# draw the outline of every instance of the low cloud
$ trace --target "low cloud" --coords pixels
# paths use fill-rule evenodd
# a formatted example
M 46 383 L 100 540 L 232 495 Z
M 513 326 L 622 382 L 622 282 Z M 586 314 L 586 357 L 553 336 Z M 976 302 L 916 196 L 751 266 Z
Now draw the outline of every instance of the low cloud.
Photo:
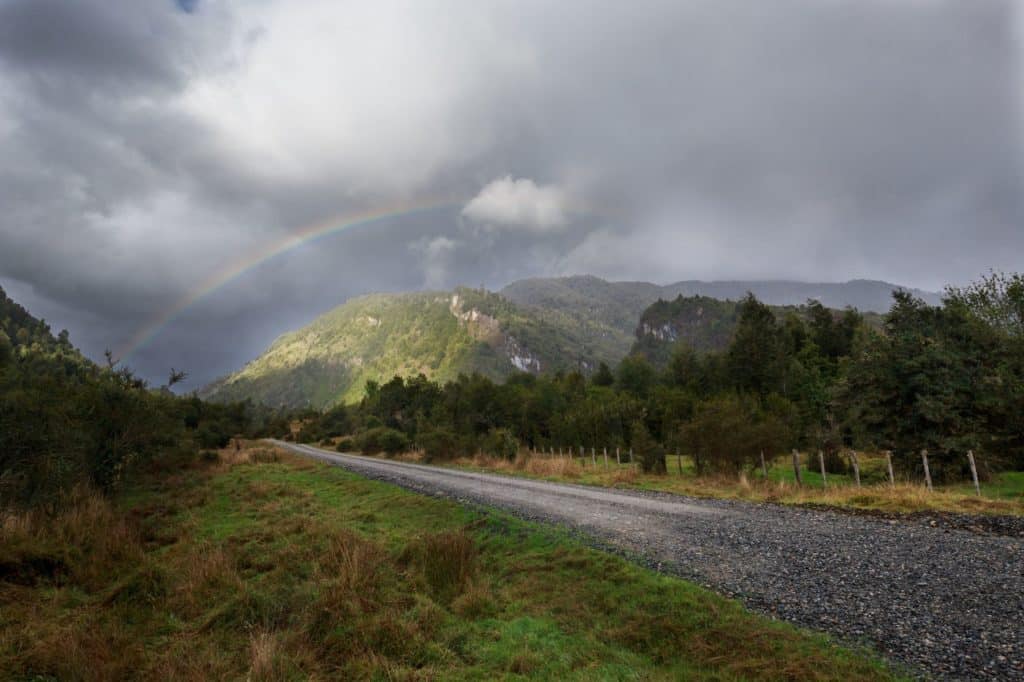
M 463 215 L 478 223 L 505 228 L 520 228 L 540 233 L 560 230 L 568 224 L 566 195 L 561 189 L 553 185 L 538 185 L 529 178 L 514 179 L 508 175 L 488 183 L 462 210 Z
M 459 245 L 458 241 L 442 236 L 420 239 L 410 245 L 410 249 L 420 254 L 424 277 L 423 286 L 428 289 L 445 289 L 448 285 L 455 252 Z

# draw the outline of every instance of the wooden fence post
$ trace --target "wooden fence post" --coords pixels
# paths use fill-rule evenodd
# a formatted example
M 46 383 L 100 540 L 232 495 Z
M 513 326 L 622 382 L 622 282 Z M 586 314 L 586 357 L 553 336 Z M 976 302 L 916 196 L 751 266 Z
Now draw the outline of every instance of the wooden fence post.
M 925 476 L 926 484 L 928 491 L 931 492 L 933 488 L 928 461 L 927 451 L 926 449 L 922 449 L 921 453 Z
M 603 447 L 603 451 L 604 465 L 605 469 L 608 469 L 609 465 L 607 447 Z
M 888 476 L 891 488 L 895 487 L 893 466 L 892 463 L 892 454 L 890 450 L 885 451 L 887 463 Z
M 596 455 L 595 448 L 593 447 L 591 448 L 592 464 L 595 469 L 596 467 Z
M 618 445 L 615 450 L 617 464 L 621 466 L 620 448 Z
M 851 450 L 850 452 L 851 460 L 853 465 L 855 478 L 855 482 L 857 487 L 861 487 L 860 473 L 859 464 L 859 460 L 856 451 Z
M 800 470 L 799 455 L 797 449 L 792 449 L 792 457 L 795 476 L 796 481 L 797 485 L 802 486 L 802 479 Z
M 764 479 L 767 480 L 768 478 L 768 470 L 763 449 L 760 452 L 760 458 L 763 474 Z
M 820 448 L 818 451 L 818 456 L 821 474 L 823 483 L 823 487 L 827 487 L 827 479 L 823 453 Z
M 677 458 L 678 472 L 681 477 L 683 475 L 682 462 L 682 457 L 681 453 L 677 453 Z
M 967 455 L 969 462 L 974 486 L 976 491 L 976 495 L 981 496 L 977 470 L 973 451 L 967 450 Z
M 629 459 L 633 469 L 634 469 L 635 472 L 637 469 L 634 456 L 633 455 L 633 449 L 634 448 L 630 447 L 629 452 Z

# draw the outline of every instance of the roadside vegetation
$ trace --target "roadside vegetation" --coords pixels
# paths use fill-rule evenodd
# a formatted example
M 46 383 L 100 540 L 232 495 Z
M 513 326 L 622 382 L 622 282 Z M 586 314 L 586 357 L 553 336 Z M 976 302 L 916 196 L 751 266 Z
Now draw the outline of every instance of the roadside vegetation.
M 516 464 L 525 453 L 633 452 L 628 469 L 611 472 L 581 470 L 578 477 L 598 484 L 630 484 L 695 494 L 909 510 L 926 508 L 1020 514 L 1021 473 L 1024 469 L 1024 277 L 993 274 L 968 288 L 947 290 L 942 306 L 930 306 L 904 292 L 895 293 L 892 308 L 880 324 L 867 324 L 856 311 L 835 312 L 812 301 L 798 314 L 791 311 L 782 317 L 750 295 L 740 303 L 727 349 L 700 352 L 683 343 L 677 344 L 663 368 L 640 353 L 625 358 L 614 371 L 603 364 L 590 373 L 518 374 L 499 385 L 480 375 L 463 376 L 442 385 L 420 376 L 368 384 L 360 403 L 293 415 L 302 427 L 283 436 L 366 454 L 415 452 L 425 462 L 493 462 L 489 467 L 523 471 L 546 464 Z M 764 481 L 761 461 L 788 460 L 793 449 L 801 453 L 803 486 L 793 481 L 793 466 L 774 466 Z M 973 454 L 985 499 L 973 499 L 969 453 Z M 839 485 L 855 477 L 852 452 L 859 453 L 864 489 Z M 931 479 L 944 492 L 923 496 L 925 452 Z M 881 453 L 891 452 L 896 486 L 890 489 Z M 675 455 L 682 454 L 690 476 L 679 476 Z M 832 487 L 821 487 L 819 453 Z M 681 299 L 677 303 L 688 309 L 701 305 Z
M 937 487 L 930 493 L 921 482 L 898 481 L 892 486 L 875 475 L 864 475 L 863 486 L 857 487 L 848 475 L 828 475 L 823 485 L 821 475 L 801 462 L 803 485 L 797 485 L 790 461 L 786 458 L 769 463 L 768 479 L 758 469 L 738 476 L 709 474 L 697 475 L 690 457 L 668 455 L 666 475 L 645 474 L 630 463 L 617 464 L 613 454 L 607 467 L 600 452 L 595 466 L 589 452 L 584 458 L 532 454 L 524 450 L 512 460 L 480 453 L 443 462 L 444 466 L 469 470 L 604 487 L 659 491 L 703 498 L 732 499 L 780 504 L 821 506 L 833 508 L 902 514 L 921 512 L 947 512 L 1015 516 L 1024 515 L 1024 478 L 1020 472 L 1008 472 L 995 475 L 982 489 L 982 496 L 976 496 L 972 485 L 955 484 Z M 423 452 L 407 452 L 396 457 L 405 461 L 425 463 Z
M 666 577 L 585 546 L 563 534 L 494 513 L 482 514 L 254 444 L 223 449 L 176 472 L 133 475 L 114 497 L 76 488 L 59 513 L 9 512 L 2 517 L 0 549 L 0 677 L 7 679 L 522 679 L 703 679 L 876 680 L 894 675 L 864 652 L 851 652 L 821 637 L 751 614 L 737 604 L 683 581 Z

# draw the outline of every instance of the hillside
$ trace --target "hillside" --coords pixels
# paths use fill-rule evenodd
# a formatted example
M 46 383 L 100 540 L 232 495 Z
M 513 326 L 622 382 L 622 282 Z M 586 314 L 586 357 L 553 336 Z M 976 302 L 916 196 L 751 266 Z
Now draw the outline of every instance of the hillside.
M 723 301 L 703 296 L 685 297 L 680 296 L 671 301 L 658 300 L 643 312 L 635 331 L 635 342 L 630 353 L 642 355 L 657 366 L 664 366 L 670 358 L 671 351 L 675 344 L 682 341 L 698 352 L 723 350 L 727 348 L 738 320 L 738 304 L 732 301 Z
M 325 407 L 340 401 L 359 400 L 368 380 L 383 381 L 395 376 L 423 375 L 442 381 L 453 379 L 459 374 L 477 372 L 494 379 L 502 379 L 516 371 L 537 372 L 579 368 L 587 371 L 601 360 L 612 362 L 619 360 L 588 340 L 588 335 L 557 314 L 541 315 L 521 307 L 496 294 L 461 287 L 452 292 L 426 292 L 369 295 L 353 299 L 316 319 L 304 328 L 280 336 L 265 353 L 238 372 L 207 387 L 202 394 L 219 401 L 249 398 L 268 405 Z
M 0 354 L 7 348 L 17 353 L 39 353 L 51 356 L 56 355 L 66 356 L 82 362 L 87 362 L 71 344 L 66 330 L 62 330 L 56 338 L 45 321 L 36 318 L 25 308 L 8 297 L 4 290 L 0 287 Z
M 546 318 L 560 317 L 588 338 L 596 339 L 605 355 L 620 358 L 628 354 L 636 341 L 637 322 L 648 308 L 660 300 L 671 301 L 679 297 L 703 297 L 707 300 L 738 301 L 749 291 L 767 304 L 778 307 L 801 306 L 809 299 L 819 300 L 825 307 L 836 309 L 852 307 L 867 313 L 885 313 L 891 305 L 893 290 L 906 288 L 881 281 L 857 280 L 841 283 L 809 283 L 789 281 L 683 281 L 663 286 L 645 282 L 611 282 L 592 276 L 572 276 L 557 278 L 532 278 L 511 283 L 499 292 L 502 296 Z M 913 289 L 909 291 L 933 306 L 940 302 L 939 294 Z M 713 347 L 721 347 L 726 340 L 719 333 Z M 702 349 L 707 340 L 702 340 L 695 347 Z M 705 328 L 713 337 L 717 332 Z
M 739 318 L 739 303 L 731 300 L 721 300 L 704 296 L 685 296 L 681 295 L 670 301 L 660 299 L 643 311 L 635 331 L 635 340 L 630 353 L 642 355 L 657 366 L 664 366 L 670 359 L 673 347 L 679 342 L 683 342 L 697 352 L 722 351 L 728 347 Z M 807 305 L 769 306 L 778 320 L 782 320 L 788 315 L 794 315 L 805 321 L 810 320 L 810 311 Z M 861 313 L 864 323 L 875 329 L 882 329 L 883 315 L 873 312 Z M 839 311 L 833 309 L 833 314 L 839 316 Z
M 239 371 L 208 386 L 200 394 L 219 401 L 249 399 L 272 406 L 323 408 L 337 402 L 359 400 L 367 380 L 386 381 L 393 376 L 422 374 L 443 382 L 464 373 L 478 372 L 493 379 L 503 379 L 515 371 L 540 372 L 575 369 L 588 371 L 601 361 L 614 365 L 634 348 L 638 322 L 645 311 L 659 300 L 694 295 L 703 288 L 715 293 L 714 298 L 737 300 L 749 289 L 775 306 L 803 304 L 809 296 L 820 298 L 827 307 L 866 304 L 866 310 L 884 310 L 894 284 L 858 281 L 841 284 L 809 284 L 790 282 L 684 282 L 663 286 L 642 282 L 609 282 L 589 275 L 575 277 L 521 280 L 508 285 L 498 294 L 463 287 L 451 292 L 423 292 L 367 295 L 348 301 L 299 330 L 282 335 L 264 353 Z M 704 330 L 711 336 L 698 342 L 698 347 L 721 348 L 732 328 L 724 321 Z M 734 306 L 716 303 L 704 306 L 729 315 Z M 650 348 L 652 357 L 666 352 Z

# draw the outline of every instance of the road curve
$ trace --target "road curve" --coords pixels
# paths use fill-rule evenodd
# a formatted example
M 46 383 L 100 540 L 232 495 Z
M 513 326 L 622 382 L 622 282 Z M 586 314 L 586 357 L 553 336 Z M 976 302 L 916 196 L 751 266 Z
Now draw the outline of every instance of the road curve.
M 282 448 L 416 491 L 504 509 L 531 519 L 570 526 L 604 544 L 638 555 L 661 570 L 688 578 L 739 599 L 752 609 L 852 641 L 868 642 L 883 654 L 936 678 L 1024 680 L 1024 540 L 929 526 L 927 522 L 898 522 L 808 509 L 561 484 L 341 454 L 305 445 L 272 441 Z

